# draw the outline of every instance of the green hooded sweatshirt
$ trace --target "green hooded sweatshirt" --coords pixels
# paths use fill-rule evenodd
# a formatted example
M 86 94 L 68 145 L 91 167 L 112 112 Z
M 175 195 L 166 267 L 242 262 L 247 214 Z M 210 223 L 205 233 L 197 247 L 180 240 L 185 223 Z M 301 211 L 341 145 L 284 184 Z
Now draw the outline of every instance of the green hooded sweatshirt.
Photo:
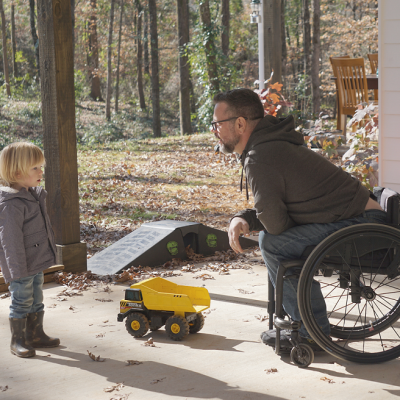
M 265 230 L 272 234 L 277 235 L 296 225 L 316 223 L 328 223 L 351 218 L 362 213 L 368 201 L 370 193 L 359 181 L 341 169 L 335 166 L 327 159 L 304 146 L 303 136 L 295 131 L 294 118 L 290 116 L 283 120 L 268 115 L 263 118 L 253 131 L 241 156 L 241 161 L 249 184 L 254 197 L 255 208 L 242 211 L 234 216 L 244 218 L 249 224 L 250 230 Z

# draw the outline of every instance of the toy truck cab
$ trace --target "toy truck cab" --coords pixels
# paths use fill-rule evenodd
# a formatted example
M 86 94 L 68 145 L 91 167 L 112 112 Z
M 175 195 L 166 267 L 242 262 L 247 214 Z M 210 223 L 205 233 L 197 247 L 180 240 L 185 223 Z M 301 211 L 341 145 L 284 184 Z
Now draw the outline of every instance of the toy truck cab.
M 120 312 L 117 320 L 121 322 L 125 319 L 126 328 L 131 335 L 137 338 L 144 336 L 149 329 L 153 331 L 157 330 L 164 325 L 169 336 L 174 340 L 181 340 L 189 333 L 195 333 L 201 330 L 204 324 L 204 318 L 201 312 L 210 307 L 210 297 L 207 289 L 203 288 L 179 285 L 161 278 L 151 278 L 133 285 L 125 291 L 125 298 L 120 301 Z
M 143 310 L 143 297 L 140 289 L 133 288 L 129 288 L 125 290 L 125 299 L 120 301 L 120 312 L 118 315 L 118 321 L 122 321 L 124 318 L 123 316 L 125 312 L 126 312 L 133 309 L 138 309 Z

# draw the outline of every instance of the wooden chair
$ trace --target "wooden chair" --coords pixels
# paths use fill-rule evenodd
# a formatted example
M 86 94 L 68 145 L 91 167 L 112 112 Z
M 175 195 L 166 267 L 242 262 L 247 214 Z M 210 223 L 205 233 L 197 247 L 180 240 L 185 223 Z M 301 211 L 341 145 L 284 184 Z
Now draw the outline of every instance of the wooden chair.
M 336 87 L 336 102 L 335 107 L 336 105 L 336 111 L 337 125 L 336 129 L 339 130 L 341 129 L 341 123 L 339 109 L 340 108 L 338 91 L 337 80 L 337 74 L 336 70 L 333 66 L 332 63 L 332 59 L 341 59 L 343 58 L 348 59 L 351 57 L 348 55 L 343 55 L 341 56 L 335 57 L 331 57 L 329 58 L 332 66 L 333 72 L 333 74 L 336 79 L 335 83 Z
M 331 61 L 333 70 L 336 70 L 337 78 L 338 98 L 339 96 L 338 118 L 340 122 L 340 128 L 345 136 L 346 134 L 346 129 L 347 115 L 353 116 L 358 107 L 359 104 L 368 103 L 368 90 L 364 62 L 364 58 L 343 59 L 345 58 L 333 58 Z
M 375 54 L 368 54 L 369 62 L 370 60 L 371 72 L 372 74 L 376 74 L 377 73 L 378 65 L 378 53 L 373 53 Z M 377 101 L 378 99 L 378 90 L 374 90 L 374 100 Z

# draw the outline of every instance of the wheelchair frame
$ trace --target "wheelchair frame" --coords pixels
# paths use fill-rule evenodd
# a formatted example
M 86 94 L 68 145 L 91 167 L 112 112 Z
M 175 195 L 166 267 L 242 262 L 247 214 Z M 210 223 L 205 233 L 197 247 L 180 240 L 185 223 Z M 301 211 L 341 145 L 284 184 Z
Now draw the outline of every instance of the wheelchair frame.
M 376 192 L 378 200 L 383 208 L 388 214 L 388 224 L 359 224 L 340 229 L 312 248 L 307 248 L 301 259 L 283 261 L 279 266 L 275 290 L 270 279 L 268 286 L 268 300 L 269 330 L 275 323 L 276 331 L 275 351 L 278 355 L 282 350 L 280 343 L 280 333 L 282 329 L 292 331 L 291 340 L 292 348 L 290 354 L 292 362 L 299 367 L 306 367 L 314 361 L 314 352 L 309 345 L 301 341 L 298 331 L 303 323 L 311 337 L 321 348 L 337 358 L 362 363 L 378 363 L 400 357 L 400 323 L 396 324 L 400 317 L 400 287 L 394 287 L 393 283 L 400 279 L 400 195 L 388 189 L 378 188 Z M 283 285 L 286 271 L 290 268 L 301 269 L 298 285 L 298 304 L 302 321 L 293 321 L 286 319 L 283 307 Z M 312 311 L 311 286 L 317 279 L 324 280 L 323 285 L 329 299 L 329 306 L 334 309 L 326 312 L 330 321 L 332 339 L 323 333 Z

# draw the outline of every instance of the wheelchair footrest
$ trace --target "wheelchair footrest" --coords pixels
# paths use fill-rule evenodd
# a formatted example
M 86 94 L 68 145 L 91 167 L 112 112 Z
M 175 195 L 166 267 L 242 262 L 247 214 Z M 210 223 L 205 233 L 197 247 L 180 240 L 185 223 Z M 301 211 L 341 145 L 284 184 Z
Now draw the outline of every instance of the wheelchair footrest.
M 276 326 L 284 330 L 297 331 L 299 330 L 301 326 L 301 322 L 299 321 L 290 321 L 279 317 L 275 317 L 274 321 L 275 325 Z

